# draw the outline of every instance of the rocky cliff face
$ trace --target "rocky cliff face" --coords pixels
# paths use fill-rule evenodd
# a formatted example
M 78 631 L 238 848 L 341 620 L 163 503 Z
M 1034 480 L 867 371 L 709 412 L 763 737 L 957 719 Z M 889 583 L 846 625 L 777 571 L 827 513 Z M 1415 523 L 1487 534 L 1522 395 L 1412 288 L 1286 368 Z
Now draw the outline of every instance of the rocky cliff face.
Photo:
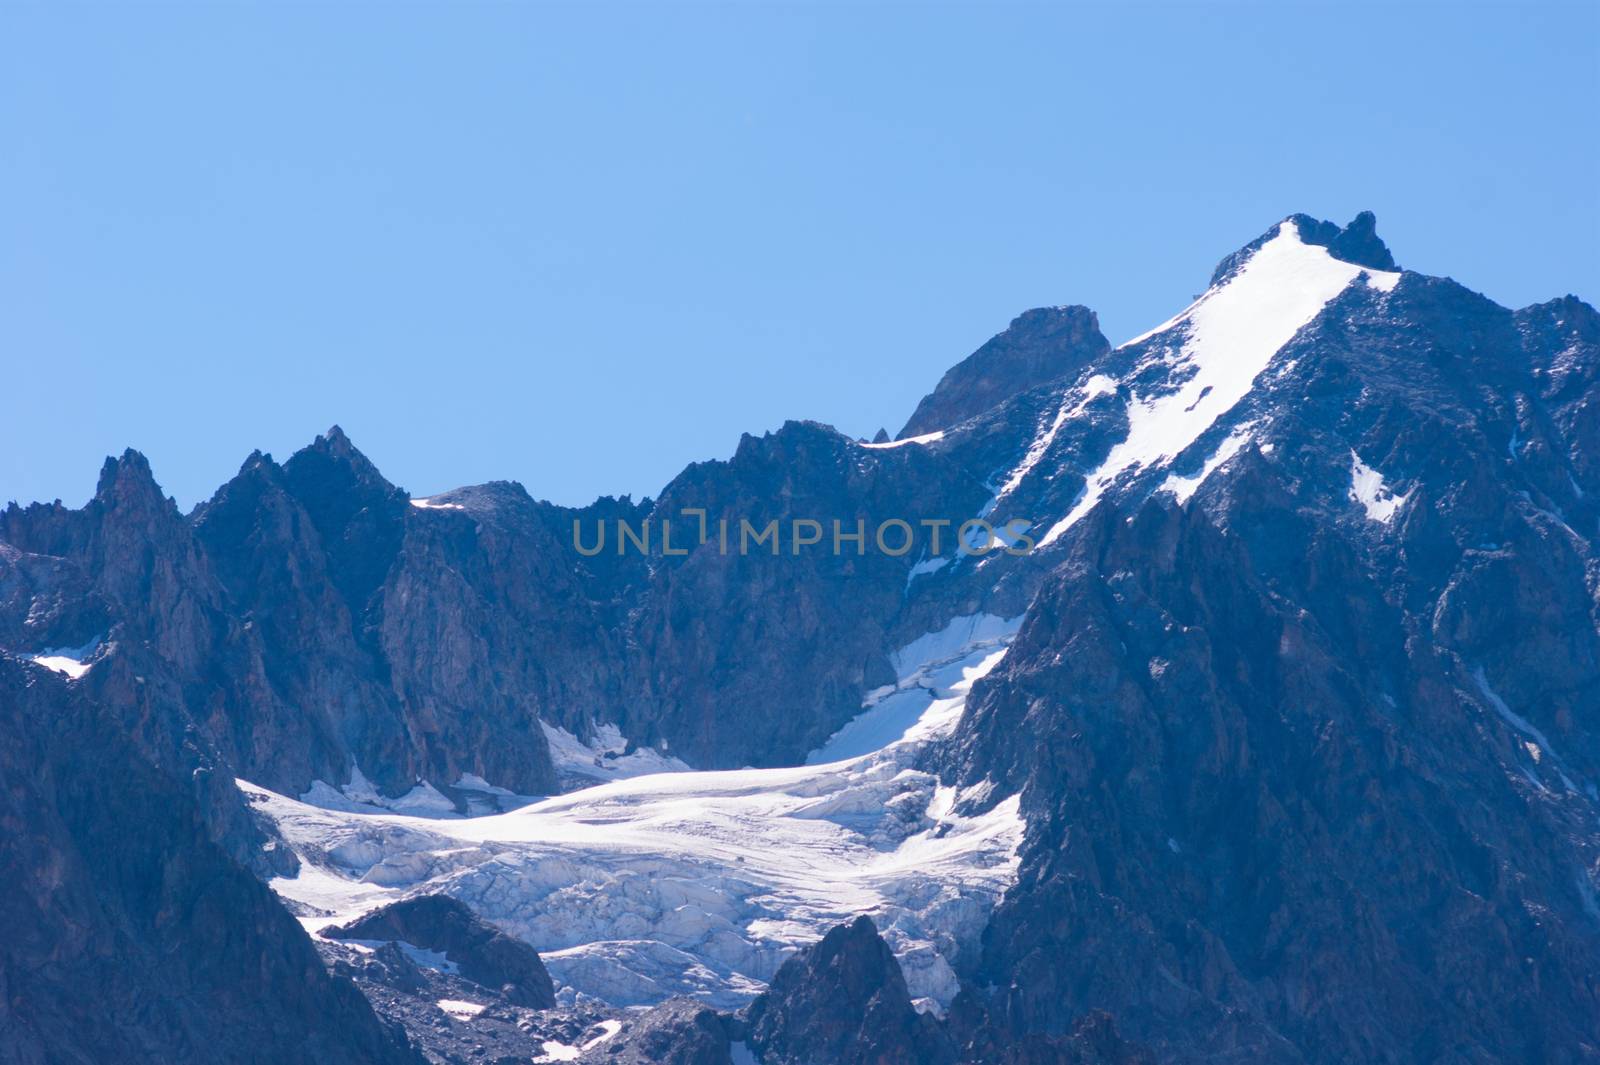
M 1111 347 L 1100 330 L 1096 313 L 1084 306 L 1067 306 L 1031 309 L 1013 320 L 1008 327 L 946 373 L 933 391 L 924 397 L 898 436 L 903 439 L 943 430 L 977 416 L 1030 389 L 1066 377 L 1074 377 L 1104 357 Z
M 0 726 L 7 740 L 0 748 L 0 868 L 6 887 L 0 909 L 10 933 L 0 939 L 0 1061 L 25 1065 L 43 1062 L 126 1063 L 333 1061 L 396 1065 L 420 1063 L 402 1037 L 381 1025 L 353 984 L 327 975 L 305 935 L 264 886 L 208 841 L 194 802 L 136 754 L 117 725 L 93 702 L 41 667 L 0 654 Z
M 1014 1032 L 1059 1032 L 1096 1007 L 1167 1060 L 1293 1061 L 1592 1060 L 1600 1051 L 1596 994 L 1596 733 L 1592 713 L 1597 673 L 1593 431 L 1595 312 L 1568 300 L 1512 314 L 1449 282 L 1406 274 L 1391 289 L 1349 288 L 1296 333 L 1249 395 L 1210 432 L 1211 448 L 1243 431 L 1249 438 L 1181 503 L 1173 493 L 1109 495 L 1061 537 L 1062 558 L 1002 667 L 977 692 L 945 761 L 956 782 L 991 780 L 1021 790 L 1029 828 L 1020 881 L 991 920 L 980 977 L 993 1013 Z
M 869 917 L 836 928 L 783 966 L 768 988 L 733 1024 L 742 1042 L 763 1065 L 936 1065 L 941 1062 L 982 1063 L 986 1065 L 1142 1065 L 1151 1060 L 1143 1049 L 1125 1041 L 1104 1011 L 1091 1011 L 1056 1033 L 1009 1031 L 988 1012 L 979 997 L 967 994 L 957 1000 L 946 1018 L 913 1010 L 900 967 Z
M 747 1011 L 748 1043 L 766 1065 L 792 1065 L 820 1061 L 852 1065 L 868 1063 L 932 1065 L 955 1060 L 955 1049 L 933 1016 L 917 1013 L 912 1007 L 900 966 L 868 917 L 863 917 L 829 932 L 820 943 L 783 965 L 766 992 Z
M 442 954 L 463 978 L 496 992 L 513 1004 L 541 1010 L 555 1006 L 554 990 L 549 975 L 534 949 L 485 923 L 457 900 L 441 895 L 423 895 L 387 905 L 347 925 L 323 932 L 329 939 L 398 942 Z

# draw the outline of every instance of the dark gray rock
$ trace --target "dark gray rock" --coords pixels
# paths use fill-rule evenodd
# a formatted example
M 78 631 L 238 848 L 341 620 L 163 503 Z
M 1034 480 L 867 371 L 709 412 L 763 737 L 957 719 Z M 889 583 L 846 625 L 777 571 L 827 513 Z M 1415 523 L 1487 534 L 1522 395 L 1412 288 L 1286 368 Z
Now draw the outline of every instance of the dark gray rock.
M 191 796 L 141 759 L 114 721 L 79 688 L 38 667 L 0 653 L 0 827 L 1 919 L 9 932 L 0 939 L 0 1061 L 9 1065 L 48 1063 L 176 1063 L 322 1061 L 401 1065 L 421 1063 L 404 1038 L 380 1023 L 352 983 L 326 973 L 304 932 L 263 885 L 210 842 Z
M 863 916 L 848 924 L 834 928 L 819 942 L 783 964 L 767 990 L 752 1003 L 746 1014 L 747 1042 L 765 1065 L 930 1065 L 955 1061 L 956 1049 L 935 1019 L 913 1009 L 900 966 L 870 918 Z
M 588 1063 L 611 1063 L 615 1065 L 733 1065 L 730 1044 L 739 1031 L 739 1022 L 691 999 L 676 998 L 628 1017 L 615 1037 L 587 1050 L 579 1060 Z
M 1074 376 L 1106 354 L 1110 346 L 1099 328 L 1096 313 L 1082 305 L 1032 309 L 1015 318 L 1006 330 L 992 338 L 970 356 L 947 371 L 933 391 L 923 398 L 897 438 L 903 439 L 945 429 L 976 416 L 1032 388 L 1068 376 Z
M 545 1010 L 556 1005 L 552 981 L 534 949 L 482 920 L 461 902 L 446 895 L 423 895 L 387 905 L 345 925 L 324 929 L 323 936 L 335 939 L 400 942 L 444 954 L 465 979 L 494 991 L 511 1004 Z
M 1020 880 L 991 919 L 976 977 L 996 1024 L 1017 1039 L 1064 1034 L 1095 1008 L 1110 1012 L 1120 1032 L 1170 1061 L 1592 1061 L 1600 1054 L 1595 806 L 1600 740 L 1590 708 L 1600 690 L 1593 416 L 1600 352 L 1588 308 L 1561 302 L 1513 314 L 1450 282 L 1407 275 L 1389 295 L 1353 288 L 1333 303 L 1279 356 L 1291 370 L 1264 383 L 1214 431 L 1270 418 L 1271 454 L 1249 447 L 1181 507 L 1136 480 L 1069 531 L 1063 562 L 1036 600 L 1008 659 L 979 688 L 944 760 L 953 784 L 992 780 L 1021 793 L 1028 826 Z M 1408 501 L 1385 526 L 1350 498 L 1352 450 L 1380 468 Z
M 598 1049 L 609 1029 L 598 1022 L 614 1020 L 617 1012 L 591 1005 L 556 1009 L 532 1009 L 507 999 L 503 994 L 450 972 L 419 964 L 393 941 L 371 951 L 331 940 L 317 939 L 317 949 L 333 974 L 353 981 L 385 1023 L 404 1031 L 415 1048 L 432 1065 L 483 1063 L 487 1065 L 524 1065 L 547 1056 L 546 1042 L 578 1049 L 592 1042 Z
M 1350 263 L 1385 271 L 1394 271 L 1399 269 L 1389 249 L 1377 234 L 1375 214 L 1363 210 L 1347 226 L 1341 227 L 1334 223 L 1301 214 L 1292 215 L 1288 220 L 1295 223 L 1302 241 L 1327 248 L 1334 257 Z M 1280 223 L 1252 242 L 1224 259 L 1214 271 L 1210 284 L 1217 284 L 1233 273 L 1264 243 L 1278 234 Z

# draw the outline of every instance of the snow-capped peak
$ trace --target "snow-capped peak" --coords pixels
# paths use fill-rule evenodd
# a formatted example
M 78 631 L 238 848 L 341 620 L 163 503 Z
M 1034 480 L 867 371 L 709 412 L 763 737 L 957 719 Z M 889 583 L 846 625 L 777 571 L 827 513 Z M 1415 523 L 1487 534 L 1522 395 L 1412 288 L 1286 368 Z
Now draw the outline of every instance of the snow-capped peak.
M 1177 373 L 1163 375 L 1151 392 L 1131 395 L 1127 409 L 1129 433 L 1087 477 L 1085 488 L 1068 514 L 1053 525 L 1039 543 L 1048 546 L 1094 506 L 1108 489 L 1129 471 L 1160 467 L 1181 453 L 1249 393 L 1256 378 L 1294 335 L 1358 278 L 1365 277 L 1371 286 L 1388 292 L 1399 281 L 1399 273 L 1376 270 L 1338 259 L 1324 246 L 1303 240 L 1298 215 L 1279 224 L 1274 233 L 1180 314 L 1121 347 L 1146 344 L 1150 352 L 1134 370 L 1141 377 L 1155 364 L 1164 364 Z M 1169 383 L 1175 376 L 1182 381 L 1174 388 Z

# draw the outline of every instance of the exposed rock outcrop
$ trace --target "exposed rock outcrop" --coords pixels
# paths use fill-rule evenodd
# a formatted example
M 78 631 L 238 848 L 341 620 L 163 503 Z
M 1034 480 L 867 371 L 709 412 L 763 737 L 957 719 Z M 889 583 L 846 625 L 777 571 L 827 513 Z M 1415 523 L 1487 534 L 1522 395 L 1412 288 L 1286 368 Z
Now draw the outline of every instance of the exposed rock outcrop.
M 923 398 L 897 437 L 904 439 L 945 429 L 976 416 L 1032 388 L 1078 373 L 1104 356 L 1111 347 L 1100 330 L 1096 313 L 1083 306 L 1036 308 L 1023 313 L 971 355 L 945 373 L 934 390 Z
M 56 674 L 0 653 L 0 816 L 4 839 L 0 846 L 0 916 L 10 933 L 0 938 L 0 1063 L 24 1065 L 52 1062 L 176 1065 L 231 1061 L 333 1061 L 381 1065 L 422 1065 L 402 1036 L 382 1025 L 351 982 L 327 974 L 303 931 L 264 886 L 207 840 L 199 812 L 190 797 L 142 760 L 104 711 Z
M 746 1013 L 747 1041 L 765 1065 L 937 1065 L 955 1060 L 955 1049 L 936 1019 L 913 1009 L 900 966 L 868 916 L 831 930 L 821 941 L 786 963 Z
M 343 926 L 325 929 L 322 934 L 335 939 L 400 942 L 441 954 L 459 970 L 461 977 L 494 991 L 513 1004 L 540 1010 L 556 1005 L 552 980 L 533 948 L 489 925 L 456 899 L 443 895 L 425 895 L 392 903 Z

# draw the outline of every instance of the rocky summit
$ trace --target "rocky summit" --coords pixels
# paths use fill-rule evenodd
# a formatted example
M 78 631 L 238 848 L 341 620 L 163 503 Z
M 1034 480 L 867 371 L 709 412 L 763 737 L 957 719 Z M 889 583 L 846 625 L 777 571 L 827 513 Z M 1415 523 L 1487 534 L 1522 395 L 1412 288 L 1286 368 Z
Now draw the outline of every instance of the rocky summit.
M 859 440 L 808 420 L 740 440 L 730 459 L 690 465 L 655 497 L 559 507 L 503 481 L 417 498 L 389 481 L 337 426 L 282 462 L 258 452 L 193 513 L 182 514 L 139 452 L 108 459 L 88 505 L 13 504 L 0 514 L 0 806 L 11 934 L 0 945 L 0 1063 L 119 1061 L 977 1063 L 1583 1062 L 1600 1060 L 1600 455 L 1600 313 L 1573 296 L 1509 310 L 1451 280 L 1402 270 L 1367 212 L 1345 225 L 1294 214 L 1223 258 L 1202 295 L 1145 334 L 1113 348 L 1085 307 L 1032 309 L 938 380 L 897 436 Z

